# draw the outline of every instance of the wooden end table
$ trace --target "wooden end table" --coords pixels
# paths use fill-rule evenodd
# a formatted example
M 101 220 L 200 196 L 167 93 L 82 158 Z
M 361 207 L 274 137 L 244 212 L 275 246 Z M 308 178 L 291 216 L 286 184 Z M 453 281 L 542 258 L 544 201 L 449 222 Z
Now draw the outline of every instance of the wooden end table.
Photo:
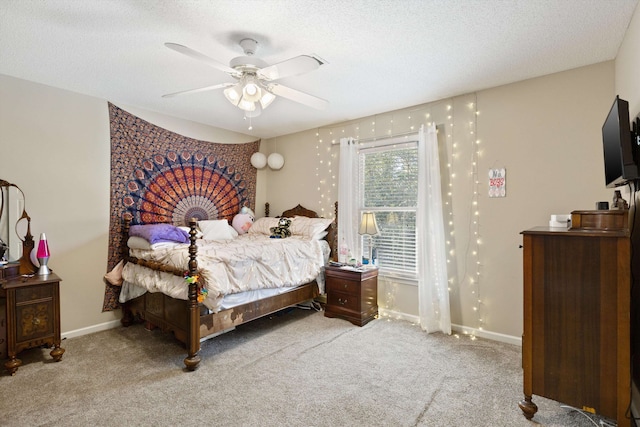
M 60 361 L 65 351 L 61 346 L 59 284 L 61 280 L 56 274 L 52 273 L 46 275 L 34 275 L 30 277 L 18 276 L 11 277 L 0 280 L 0 298 L 4 298 L 6 311 L 7 359 L 4 365 L 10 375 L 14 375 L 23 362 L 16 357 L 22 350 L 41 346 L 54 347 L 50 353 L 55 362 Z

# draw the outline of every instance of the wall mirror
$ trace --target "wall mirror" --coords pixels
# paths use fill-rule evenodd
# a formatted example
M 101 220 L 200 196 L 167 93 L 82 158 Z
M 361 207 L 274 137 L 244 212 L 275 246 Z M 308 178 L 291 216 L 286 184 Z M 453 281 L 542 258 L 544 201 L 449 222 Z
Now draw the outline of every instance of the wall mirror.
M 33 273 L 36 269 L 30 258 L 30 253 L 34 246 L 33 236 L 31 235 L 30 224 L 31 219 L 27 213 L 25 207 L 25 196 L 21 189 L 16 185 L 2 179 L 0 179 L 0 250 L 1 254 L 0 259 L 4 265 L 5 262 L 20 262 L 20 274 L 26 274 Z
M 20 190 L 16 187 L 11 185 L 6 181 L 0 180 L 1 189 L 0 214 L 0 245 L 5 245 L 4 259 L 7 261 L 18 261 L 22 254 L 22 242 L 16 232 L 22 232 L 23 237 L 26 230 L 21 230 L 22 226 L 19 226 L 18 230 L 14 229 L 24 209 L 24 196 Z

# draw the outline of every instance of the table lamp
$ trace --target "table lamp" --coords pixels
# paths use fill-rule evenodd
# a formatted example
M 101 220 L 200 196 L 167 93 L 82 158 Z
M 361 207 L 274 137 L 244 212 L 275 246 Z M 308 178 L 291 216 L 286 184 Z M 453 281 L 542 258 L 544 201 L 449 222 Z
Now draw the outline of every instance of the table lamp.
M 375 214 L 371 212 L 366 212 L 362 214 L 359 230 L 359 234 L 364 235 L 368 235 L 370 239 L 368 263 L 369 262 L 373 265 L 372 255 L 373 243 L 372 236 L 380 234 L 378 226 L 376 221 Z
M 51 272 L 47 265 L 50 255 L 47 241 L 45 233 L 41 233 L 40 240 L 38 246 L 37 253 L 36 255 L 40 266 L 37 272 L 38 275 L 47 275 Z

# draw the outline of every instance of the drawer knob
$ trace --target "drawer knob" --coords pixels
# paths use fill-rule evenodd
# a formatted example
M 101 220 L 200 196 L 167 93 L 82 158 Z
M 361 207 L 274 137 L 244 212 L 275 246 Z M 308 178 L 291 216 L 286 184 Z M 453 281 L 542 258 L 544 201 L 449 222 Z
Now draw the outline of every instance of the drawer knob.
M 340 298 L 338 298 L 338 304 L 343 305 L 345 305 L 347 303 L 347 299 L 344 299 L 344 300 Z

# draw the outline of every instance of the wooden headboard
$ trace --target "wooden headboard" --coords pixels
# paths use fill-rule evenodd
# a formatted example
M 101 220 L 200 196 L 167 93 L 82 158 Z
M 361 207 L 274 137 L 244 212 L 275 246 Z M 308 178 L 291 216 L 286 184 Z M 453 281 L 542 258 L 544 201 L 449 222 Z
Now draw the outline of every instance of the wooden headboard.
M 331 250 L 330 259 L 337 261 L 338 255 L 337 232 L 338 202 L 335 202 L 335 220 L 327 229 L 328 232 L 325 238 L 329 244 Z M 320 218 L 317 212 L 305 208 L 299 204 L 297 206 L 291 209 L 284 211 L 281 216 L 289 218 L 296 216 L 302 216 L 310 218 Z M 269 208 L 269 204 L 265 202 L 265 215 L 268 216 Z

